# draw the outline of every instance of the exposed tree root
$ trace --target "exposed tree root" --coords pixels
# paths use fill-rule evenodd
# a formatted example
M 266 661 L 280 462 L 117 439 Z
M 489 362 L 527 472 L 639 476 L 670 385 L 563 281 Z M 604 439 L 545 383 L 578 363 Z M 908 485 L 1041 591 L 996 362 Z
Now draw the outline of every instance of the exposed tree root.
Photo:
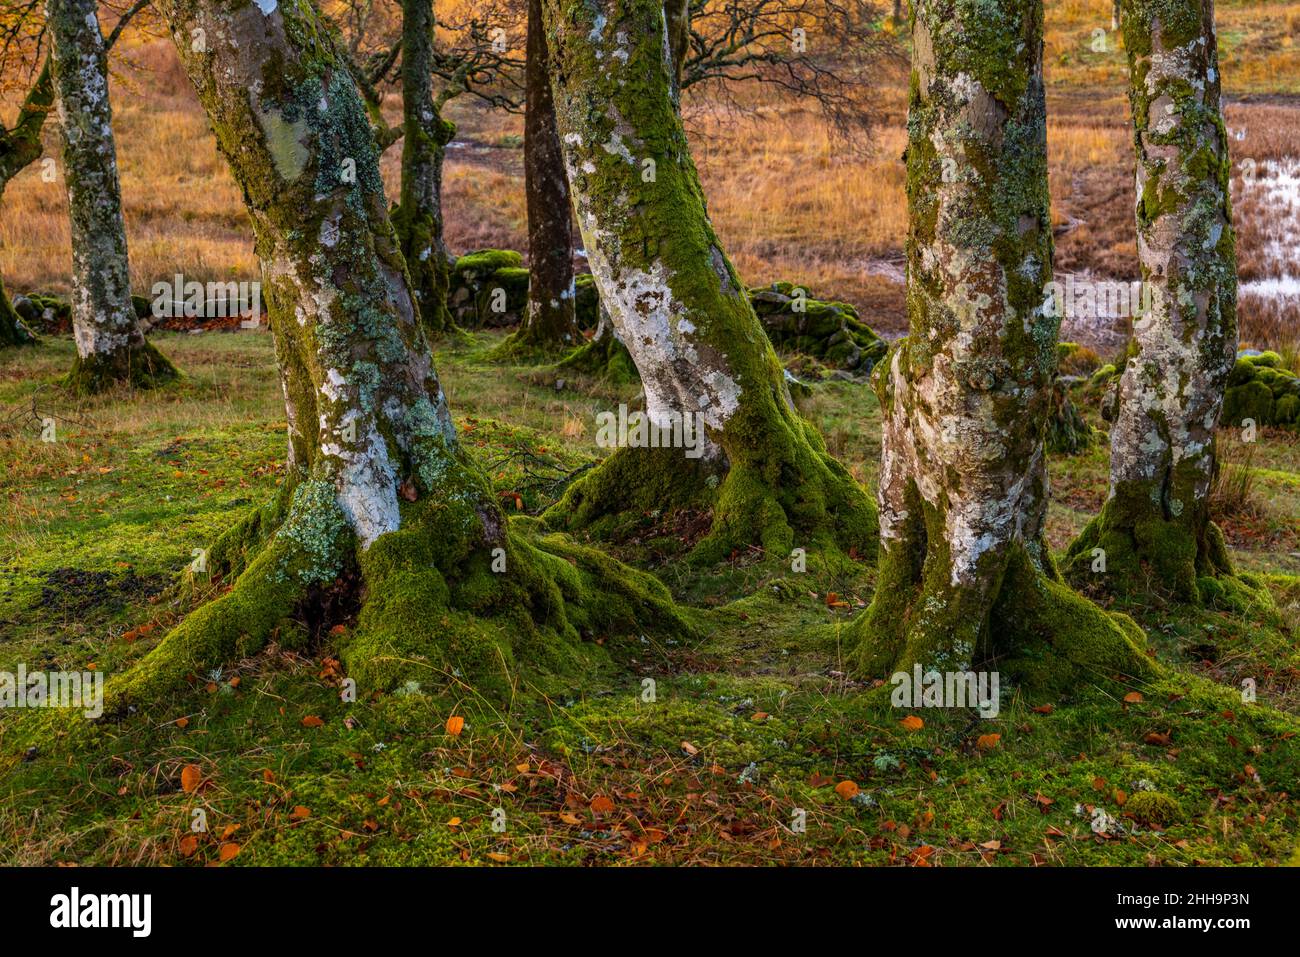
M 141 340 L 141 343 L 106 353 L 76 358 L 72 368 L 62 381 L 63 386 L 75 395 L 95 395 L 123 385 L 139 389 L 148 389 L 160 387 L 180 378 L 180 373 L 170 361 L 149 342 Z
M 429 688 L 462 681 L 489 697 L 505 698 L 522 680 L 549 692 L 567 687 L 609 658 L 607 638 L 653 634 L 693 637 L 698 631 L 690 612 L 678 607 L 661 581 L 546 530 L 534 519 L 503 521 L 485 488 L 468 487 L 448 503 L 428 500 L 404 506 L 403 526 L 360 550 L 328 483 L 304 479 L 221 536 L 209 552 L 213 570 L 237 575 L 228 592 L 194 610 L 128 671 L 106 681 L 104 715 L 111 719 L 157 708 L 189 680 L 261 650 L 271 640 L 299 646 L 344 624 L 343 634 L 329 638 L 360 693 L 389 690 L 412 681 Z M 76 722 L 55 720 L 38 740 L 77 731 Z M 320 606 L 325 596 L 346 615 Z
M 991 591 L 951 585 L 946 561 L 926 560 L 924 548 L 895 547 L 882 558 L 875 596 L 869 609 L 854 623 L 852 636 L 857 642 L 857 669 L 864 675 L 887 678 L 897 672 L 909 673 L 918 664 L 925 670 L 960 672 L 981 669 L 998 671 L 1035 692 L 1064 692 L 1082 682 L 1112 678 L 1146 681 L 1159 675 L 1159 667 L 1144 651 L 1146 639 L 1141 629 L 1125 615 L 1105 611 L 1062 583 L 1050 561 L 1040 568 L 1023 546 L 1015 545 L 1002 578 Z
M 875 508 L 848 470 L 827 452 L 817 430 L 793 415 L 777 420 L 766 441 L 756 443 L 751 457 L 726 465 L 718 458 L 687 459 L 681 449 L 619 449 L 600 465 L 583 475 L 542 518 L 550 527 L 568 530 L 584 529 L 597 538 L 611 537 L 624 522 L 655 511 L 685 507 L 713 509 L 712 528 L 690 553 L 691 561 L 710 564 L 751 545 L 760 545 L 770 556 L 785 557 L 794 549 L 836 550 L 865 559 L 875 555 L 878 530 Z
M 1240 613 L 1267 611 L 1275 606 L 1267 588 L 1253 576 L 1236 573 L 1220 528 L 1208 518 L 1203 501 L 1176 516 L 1160 517 L 1147 500 L 1129 501 L 1125 494 L 1113 495 L 1068 549 L 1066 569 L 1069 579 L 1081 588 L 1117 595 L 1155 595 L 1195 604 L 1207 604 Z

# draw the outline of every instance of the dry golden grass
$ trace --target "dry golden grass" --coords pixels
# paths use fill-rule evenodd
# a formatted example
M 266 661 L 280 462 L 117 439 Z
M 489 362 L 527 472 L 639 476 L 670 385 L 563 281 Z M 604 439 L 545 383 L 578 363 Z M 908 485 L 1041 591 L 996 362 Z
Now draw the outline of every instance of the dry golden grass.
M 789 278 L 821 295 L 855 302 L 869 322 L 888 332 L 905 327 L 901 273 L 906 227 L 905 167 L 905 74 L 888 68 L 871 96 L 882 121 L 861 149 L 845 149 L 818 114 L 759 91 L 745 93 L 745 116 L 688 109 L 688 126 L 715 227 L 742 275 L 752 284 Z M 112 87 L 134 282 L 139 291 L 180 271 L 189 279 L 256 278 L 251 231 L 244 207 L 168 42 L 154 41 L 126 47 Z M 1049 158 L 1058 269 L 1124 279 L 1136 278 L 1133 177 L 1124 56 L 1110 27 L 1111 0 L 1067 0 L 1048 5 Z M 488 110 L 464 98 L 448 110 L 459 127 L 458 144 L 449 151 L 444 184 L 447 240 L 454 253 L 491 246 L 526 249 L 520 117 Z M 44 183 L 36 165 L 17 178 L 0 201 L 0 272 L 11 290 L 67 292 L 70 261 L 63 182 Z M 1281 89 L 1300 83 L 1300 62 L 1290 38 L 1300 23 L 1300 3 L 1232 3 L 1218 5 L 1225 82 L 1230 90 Z M 1227 121 L 1245 137 L 1232 143 L 1234 159 L 1300 157 L 1300 127 L 1295 103 L 1256 100 L 1230 104 Z M 1234 181 L 1242 276 L 1247 279 L 1269 274 L 1262 257 L 1264 209 Z M 1293 307 L 1274 308 L 1244 302 L 1243 325 L 1254 343 L 1282 338 L 1298 318 Z M 383 157 L 382 168 L 391 199 L 397 185 L 400 146 Z M 1107 30 L 1107 51 L 1094 54 L 1089 43 L 1096 28 Z M 46 156 L 57 156 L 53 135 L 48 135 Z

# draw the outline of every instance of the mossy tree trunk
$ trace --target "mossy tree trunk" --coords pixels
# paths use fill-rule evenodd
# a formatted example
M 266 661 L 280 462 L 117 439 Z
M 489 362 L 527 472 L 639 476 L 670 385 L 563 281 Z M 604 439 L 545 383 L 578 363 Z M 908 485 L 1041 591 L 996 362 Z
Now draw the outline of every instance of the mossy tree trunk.
M 1215 468 L 1215 431 L 1237 347 L 1235 242 L 1229 200 L 1230 163 L 1222 109 L 1212 0 L 1124 0 L 1122 21 L 1130 69 L 1130 99 L 1136 146 L 1137 237 L 1142 279 L 1151 289 L 1151 310 L 1134 321 L 1128 361 L 1122 373 L 1111 440 L 1110 489 L 1102 511 L 1070 549 L 1078 575 L 1116 592 L 1170 591 L 1182 600 L 1199 600 L 1198 579 L 1232 574 L 1223 537 L 1208 515 L 1207 500 Z M 1105 574 L 1090 572 L 1104 552 Z
M 0 123 L 0 196 L 12 179 L 41 155 L 42 149 L 41 134 L 46 117 L 53 106 L 54 92 L 50 60 L 47 56 L 35 81 L 25 97 L 13 129 L 4 129 Z M 0 347 L 36 343 L 36 337 L 24 324 L 13 308 L 0 277 Z
M 682 626 L 665 587 L 590 550 L 508 526 L 486 480 L 460 446 L 430 355 L 396 233 L 390 222 L 375 149 L 356 87 L 311 4 L 260 5 L 241 0 L 159 0 L 176 38 L 204 29 L 208 52 L 196 52 L 182 39 L 177 48 L 249 209 L 286 400 L 290 471 L 276 500 L 232 529 L 211 550 L 210 568 L 234 579 L 233 589 L 186 617 L 133 671 L 108 686 L 110 710 L 153 698 L 191 673 L 255 649 L 277 629 L 283 639 L 322 608 L 321 594 L 345 590 L 361 607 L 338 650 L 349 673 L 363 687 L 388 687 L 402 679 L 446 681 L 455 673 L 485 692 L 506 690 L 519 662 L 548 673 L 562 672 L 596 647 L 579 640 L 648 618 Z M 355 178 L 340 174 L 354 163 Z
M 997 0 L 977 7 L 963 0 L 919 0 L 913 6 L 913 58 L 908 128 L 908 336 L 894 347 L 873 374 L 883 413 L 879 508 L 881 533 L 880 568 L 874 601 L 857 622 L 860 671 L 881 676 L 914 667 L 959 672 L 991 659 L 1035 684 L 1070 683 L 1080 672 L 1146 674 L 1150 669 L 1136 642 L 1142 634 L 1131 622 L 1112 618 L 1060 583 L 1042 536 L 1048 490 L 1043 442 L 1057 356 L 1058 323 L 1043 306 L 1043 291 L 1051 278 L 1053 254 L 1048 191 L 1040 0 Z M 1057 667 L 1058 658 L 1079 667 Z
M 399 202 L 392 215 L 426 332 L 433 338 L 454 328 L 446 303 L 450 277 L 450 260 L 445 243 L 442 203 L 442 180 L 446 146 L 454 136 L 454 126 L 443 118 L 433 96 L 433 50 L 435 22 L 433 0 L 402 0 L 401 79 L 403 103 L 403 140 Z
M 545 0 L 544 10 L 558 125 L 578 222 L 601 299 L 640 373 L 649 419 L 663 427 L 682 414 L 699 415 L 708 434 L 714 476 L 703 475 L 681 454 L 666 456 L 661 450 L 621 449 L 573 486 L 546 518 L 563 526 L 589 524 L 610 513 L 667 507 L 663 487 L 675 485 L 679 497 L 702 491 L 714 510 L 711 533 L 695 547 L 696 557 L 707 562 L 754 543 L 782 557 L 793 547 L 832 545 L 866 554 L 874 549 L 876 524 L 872 504 L 844 467 L 827 454 L 819 433 L 796 413 L 778 360 L 711 225 L 675 101 L 673 72 L 662 0 L 602 0 L 592 3 Z M 725 467 L 726 473 L 714 495 L 706 483 Z
M 528 0 L 525 84 L 526 91 L 524 157 L 529 249 L 529 279 L 528 302 L 519 330 L 503 343 L 498 353 L 505 357 L 522 353 L 551 354 L 571 350 L 582 340 L 575 313 L 572 222 L 569 187 L 556 125 L 554 102 L 550 82 L 546 37 L 542 21 L 541 0 Z
M 98 25 L 95 0 L 47 0 L 46 16 L 51 38 L 51 64 L 62 130 L 64 175 L 68 194 L 73 267 L 72 318 L 78 356 L 65 383 L 74 391 L 91 394 L 124 383 L 137 387 L 152 387 L 174 379 L 177 373 L 171 363 L 146 341 L 132 306 L 126 237 L 110 108 L 105 43 Z

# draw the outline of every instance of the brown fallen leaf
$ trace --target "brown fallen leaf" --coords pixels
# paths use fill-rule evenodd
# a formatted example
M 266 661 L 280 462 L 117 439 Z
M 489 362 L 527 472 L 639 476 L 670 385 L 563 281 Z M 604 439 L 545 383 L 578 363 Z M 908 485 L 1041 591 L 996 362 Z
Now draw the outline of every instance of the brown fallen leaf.
M 182 856 L 189 857 L 193 855 L 198 849 L 198 836 L 191 834 L 182 838 L 179 843 L 179 850 Z
M 202 773 L 200 767 L 195 764 L 189 764 L 184 767 L 181 774 L 181 786 L 183 791 L 190 794 L 195 793 L 202 783 Z
M 323 726 L 324 722 L 319 716 L 311 715 L 303 718 L 301 721 L 302 726 L 308 728 L 315 728 Z
M 590 809 L 596 814 L 604 814 L 612 812 L 615 808 L 614 802 L 608 796 L 600 795 L 591 800 Z

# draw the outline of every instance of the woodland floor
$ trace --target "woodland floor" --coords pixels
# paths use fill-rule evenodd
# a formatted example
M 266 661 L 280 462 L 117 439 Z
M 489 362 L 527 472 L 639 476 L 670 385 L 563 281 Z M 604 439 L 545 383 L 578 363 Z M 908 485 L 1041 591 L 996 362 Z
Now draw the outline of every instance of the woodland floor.
M 618 547 L 621 556 L 655 570 L 683 601 L 714 610 L 702 641 L 679 645 L 620 638 L 619 667 L 589 677 L 567 697 L 542 698 L 523 685 L 509 704 L 487 702 L 468 686 L 340 703 L 330 642 L 295 654 L 274 649 L 197 679 L 175 695 L 173 719 L 161 726 L 127 718 L 98 749 L 24 761 L 12 745 L 20 713 L 0 711 L 0 864 L 626 864 L 739 863 L 981 865 L 1300 864 L 1297 784 L 1300 768 L 1300 661 L 1295 630 L 1300 596 L 1300 438 L 1270 431 L 1248 447 L 1227 439 L 1224 455 L 1250 487 L 1222 505 L 1220 516 L 1240 567 L 1265 574 L 1283 614 L 1272 622 L 1207 611 L 1128 606 L 1172 676 L 1155 686 L 1127 688 L 1103 678 L 1058 701 L 1010 696 L 995 719 L 939 708 L 915 712 L 925 723 L 914 731 L 846 676 L 838 632 L 871 598 L 873 568 L 854 562 L 795 575 L 782 558 L 746 553 L 701 574 L 672 557 L 696 528 L 645 515 L 643 532 Z M 51 384 L 72 360 L 72 342 L 50 338 L 38 349 L 0 353 L 0 495 L 0 667 L 121 671 L 192 607 L 173 603 L 162 590 L 222 528 L 271 495 L 283 471 L 285 422 L 268 334 L 245 332 L 155 337 L 189 377 L 161 393 L 111 397 L 75 406 Z M 594 412 L 631 396 L 578 394 L 481 361 L 495 335 L 438 349 L 437 361 L 460 427 L 507 503 L 533 513 L 552 501 L 567 474 L 594 460 Z M 868 387 L 840 382 L 816 385 L 804 409 L 861 481 L 874 485 L 879 411 Z M 1075 457 L 1054 457 L 1051 543 L 1060 549 L 1102 504 L 1107 461 L 1102 443 Z M 1133 793 L 1154 789 L 1173 798 L 1180 819 L 1158 830 L 1125 811 Z M 58 417 L 58 442 L 41 443 L 31 408 Z M 1089 827 L 1096 806 L 1115 819 L 1103 836 Z M 1258 705 L 1241 704 L 1242 679 L 1257 682 Z M 797 585 L 782 601 L 769 584 L 780 577 Z M 206 812 L 208 832 L 190 832 L 193 810 Z M 806 811 L 806 831 L 792 831 L 796 808 Z M 643 701 L 644 678 L 655 680 L 655 701 Z M 505 831 L 493 830 L 495 808 L 504 809 Z

